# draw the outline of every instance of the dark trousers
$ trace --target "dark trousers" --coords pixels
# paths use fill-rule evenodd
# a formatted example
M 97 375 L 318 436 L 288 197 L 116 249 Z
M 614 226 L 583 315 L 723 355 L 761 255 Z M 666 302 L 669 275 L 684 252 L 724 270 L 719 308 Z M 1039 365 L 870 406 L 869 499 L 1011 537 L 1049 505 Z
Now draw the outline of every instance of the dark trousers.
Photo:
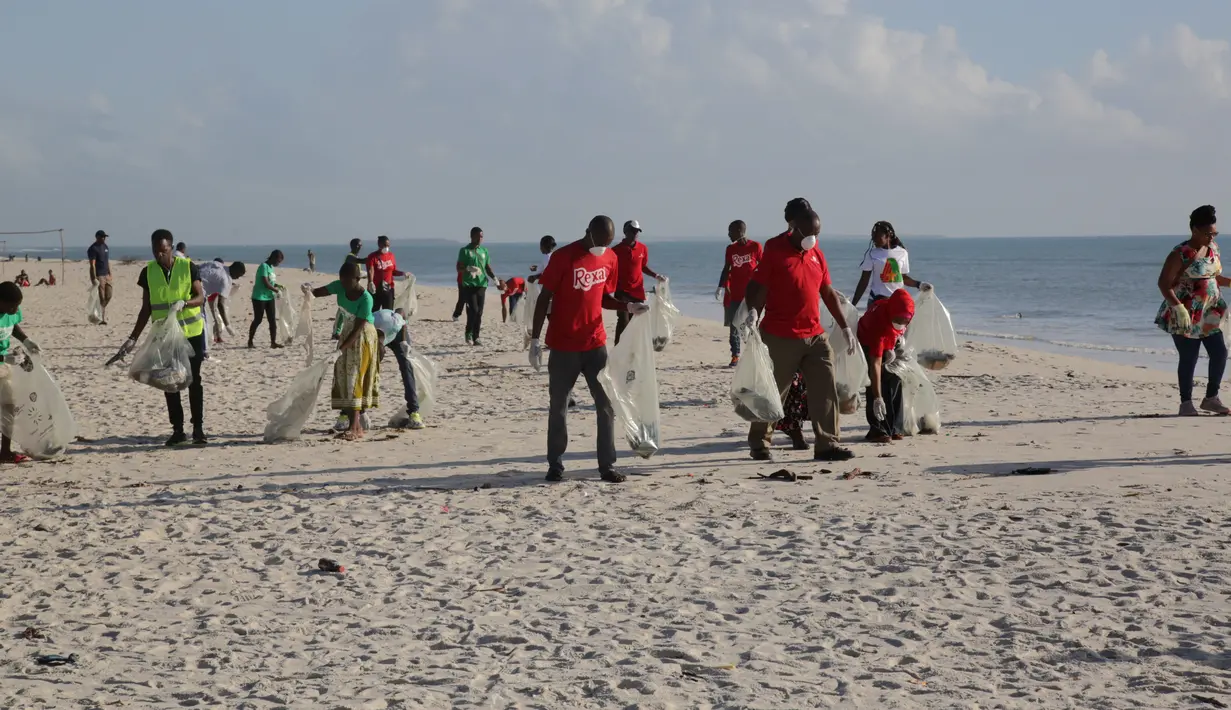
M 403 342 L 400 336 L 386 346 L 392 351 L 397 362 L 403 385 L 408 415 L 417 412 L 419 408 L 417 397 L 415 375 L 407 351 L 409 347 L 409 341 Z
M 1205 398 L 1213 398 L 1218 396 L 1228 356 L 1228 352 L 1221 331 L 1201 339 L 1189 338 L 1173 334 L 1173 341 L 1180 355 L 1178 370 L 1178 377 L 1181 402 L 1187 402 L 1193 399 L 1194 376 L 1201 349 L 1204 345 L 1209 361 L 1208 380 Z
M 466 315 L 466 332 L 475 340 L 479 339 L 487 287 L 467 286 L 463 287 Z
M 191 421 L 195 431 L 203 431 L 203 389 L 200 373 L 205 350 L 206 332 L 188 339 L 193 348 L 194 354 L 191 360 L 192 384 L 188 387 L 191 413 Z M 184 414 L 180 392 L 165 393 L 170 422 L 175 433 L 181 433 L 184 429 Z
M 249 344 L 252 344 L 254 338 L 258 328 L 263 319 L 268 319 L 271 344 L 276 343 L 276 331 L 277 327 L 275 313 L 275 300 L 271 300 L 265 301 L 253 299 L 252 302 L 254 314 L 254 319 L 250 327 L 249 340 Z
M 465 288 L 459 282 L 458 289 L 458 296 L 452 316 L 455 320 L 460 317 L 465 307 Z
M 508 297 L 507 302 L 508 313 L 510 317 L 516 318 L 515 313 L 523 294 L 518 293 Z
M 873 413 L 873 404 L 874 398 L 870 387 L 866 388 L 865 399 L 865 413 L 871 436 L 891 436 L 905 433 L 898 430 L 897 423 L 898 415 L 902 406 L 902 391 L 900 378 L 886 369 L 882 363 L 880 374 L 881 386 L 881 398 L 886 402 L 886 420 L 877 420 Z M 867 346 L 861 344 L 866 360 L 872 360 Z
M 550 405 L 548 423 L 548 466 L 551 471 L 564 472 L 563 456 L 568 446 L 567 416 L 570 394 L 579 376 L 584 376 L 595 404 L 597 415 L 597 455 L 600 473 L 613 471 L 617 457 L 615 445 L 615 415 L 610 399 L 598 380 L 598 375 L 607 365 L 608 356 L 605 346 L 583 352 L 569 352 L 551 349 L 548 364 Z
M 741 342 L 738 329 L 740 324 L 734 322 L 735 315 L 743 301 L 733 301 L 724 307 L 724 325 L 728 326 L 729 330 L 729 344 L 732 357 L 738 357 L 741 352 Z
M 786 400 L 796 372 L 802 373 L 807 390 L 809 413 L 815 438 L 815 451 L 821 453 L 837 447 L 839 440 L 839 418 L 833 354 L 826 334 L 804 339 L 783 338 L 762 332 L 762 339 L 768 350 L 773 366 L 775 380 L 782 399 Z M 771 424 L 759 422 L 750 424 L 749 443 L 753 451 L 765 450 L 770 447 L 773 428 Z
M 618 344 L 621 336 L 631 319 L 632 315 L 622 310 L 617 312 L 617 323 L 614 338 L 614 344 Z M 627 295 L 622 293 L 615 294 L 619 299 L 637 303 L 645 303 L 644 299 L 635 299 L 627 297 Z
M 394 289 L 393 285 L 385 283 L 378 283 L 373 297 L 374 304 L 372 310 L 393 309 L 394 299 Z

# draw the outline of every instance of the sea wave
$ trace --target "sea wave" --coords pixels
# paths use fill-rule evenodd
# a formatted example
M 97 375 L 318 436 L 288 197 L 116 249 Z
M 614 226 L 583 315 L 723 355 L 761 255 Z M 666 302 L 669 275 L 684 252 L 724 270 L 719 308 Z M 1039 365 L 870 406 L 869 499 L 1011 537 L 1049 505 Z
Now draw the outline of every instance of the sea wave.
M 1051 340 L 1031 335 L 1000 333 L 972 330 L 964 330 L 958 329 L 957 333 L 964 336 L 983 339 L 1036 342 L 1058 347 L 1095 351 L 1156 355 L 1169 355 L 1173 351 L 1141 347 L 1104 345 L 1100 344 Z

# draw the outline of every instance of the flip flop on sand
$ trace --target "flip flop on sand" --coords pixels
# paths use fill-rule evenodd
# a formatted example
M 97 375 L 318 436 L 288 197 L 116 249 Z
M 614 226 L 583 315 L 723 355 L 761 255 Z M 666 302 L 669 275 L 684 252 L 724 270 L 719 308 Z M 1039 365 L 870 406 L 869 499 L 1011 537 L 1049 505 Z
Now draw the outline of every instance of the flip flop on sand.
M 14 453 L 9 457 L 0 458 L 0 464 L 4 463 L 21 465 L 33 461 L 30 457 L 26 455 L 17 453 Z

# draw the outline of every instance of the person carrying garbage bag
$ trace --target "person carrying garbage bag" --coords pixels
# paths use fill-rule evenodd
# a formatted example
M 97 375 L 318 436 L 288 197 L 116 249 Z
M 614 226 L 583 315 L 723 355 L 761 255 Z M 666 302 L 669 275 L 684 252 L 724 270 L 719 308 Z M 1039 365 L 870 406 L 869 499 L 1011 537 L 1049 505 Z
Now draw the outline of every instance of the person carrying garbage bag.
M 203 388 L 200 375 L 205 348 L 205 324 L 202 310 L 205 302 L 204 290 L 198 266 L 186 257 L 176 257 L 173 249 L 174 239 L 170 230 L 160 229 L 152 233 L 151 245 L 154 258 L 139 275 L 138 284 L 142 289 L 142 304 L 133 330 L 114 360 L 132 352 L 150 319 L 158 322 L 174 315 L 193 352 L 190 361 L 192 380 L 188 388 L 193 429 L 191 444 L 204 447 L 208 442 L 204 429 Z M 185 445 L 189 441 L 184 430 L 184 414 L 180 391 L 164 393 L 173 434 L 166 442 L 167 447 Z
M 896 348 L 915 312 L 914 300 L 905 289 L 897 289 L 887 298 L 874 301 L 859 321 L 857 336 L 866 358 L 870 384 L 867 389 L 866 417 L 870 428 L 865 440 L 872 443 L 886 443 L 903 439 L 904 433 L 897 427 L 898 415 L 902 406 L 902 392 L 900 378 L 886 367 L 896 359 Z
M 850 460 L 855 454 L 839 445 L 838 399 L 833 354 L 828 336 L 821 323 L 819 305 L 822 299 L 843 335 L 834 347 L 845 347 L 851 355 L 857 347 L 854 334 L 846 321 L 837 295 L 832 285 L 825 257 L 817 245 L 821 219 L 804 198 L 795 198 L 786 205 L 784 216 L 789 226 L 787 231 L 765 242 L 762 258 L 747 287 L 746 298 L 749 314 L 745 327 L 759 327 L 772 361 L 775 381 L 781 396 L 786 396 L 796 372 L 801 372 L 806 383 L 809 413 L 815 438 L 814 460 L 830 462 Z M 749 442 L 752 459 L 771 462 L 771 423 L 755 422 L 750 425 Z
M 41 351 L 35 342 L 28 338 L 19 324 L 23 321 L 21 307 L 23 296 L 22 289 L 13 281 L 0 282 L 0 361 L 8 361 L 12 359 L 10 351 L 11 339 L 16 338 L 28 354 L 38 355 Z M 10 438 L 7 434 L 0 437 L 0 463 L 23 463 L 29 461 L 30 457 L 12 451 Z M 15 405 L 11 399 L 12 389 L 0 383 L 0 406 L 7 410 L 3 413 L 7 418 Z
M 614 238 L 614 224 L 610 217 L 601 215 L 591 219 L 585 237 L 556 251 L 539 280 L 541 291 L 535 305 L 528 362 L 536 371 L 542 368 L 542 348 L 540 336 L 549 308 L 553 311 L 545 339 L 550 351 L 548 365 L 550 398 L 547 448 L 548 470 L 546 481 L 564 481 L 563 457 L 568 445 L 567 423 L 569 396 L 579 376 L 584 376 L 594 401 L 597 414 L 597 456 L 602 480 L 611 483 L 623 483 L 627 478 L 616 470 L 615 415 L 612 403 L 599 378 L 608 363 L 607 338 L 602 316 L 603 308 L 636 316 L 649 311 L 645 304 L 624 302 L 614 298 L 618 269 L 616 255 L 608 248 Z

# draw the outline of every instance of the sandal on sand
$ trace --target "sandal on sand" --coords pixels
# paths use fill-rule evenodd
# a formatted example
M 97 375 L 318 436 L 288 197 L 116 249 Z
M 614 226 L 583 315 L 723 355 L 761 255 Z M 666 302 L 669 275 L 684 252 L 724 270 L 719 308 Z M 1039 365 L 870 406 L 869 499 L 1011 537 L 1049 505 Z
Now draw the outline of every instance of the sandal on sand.
M 341 432 L 334 436 L 334 439 L 351 442 L 358 441 L 363 438 L 363 435 L 354 433 L 348 430 L 347 431 Z
M 12 453 L 10 457 L 0 458 L 0 463 L 17 464 L 19 465 L 31 462 L 32 460 L 29 456 L 18 453 Z

